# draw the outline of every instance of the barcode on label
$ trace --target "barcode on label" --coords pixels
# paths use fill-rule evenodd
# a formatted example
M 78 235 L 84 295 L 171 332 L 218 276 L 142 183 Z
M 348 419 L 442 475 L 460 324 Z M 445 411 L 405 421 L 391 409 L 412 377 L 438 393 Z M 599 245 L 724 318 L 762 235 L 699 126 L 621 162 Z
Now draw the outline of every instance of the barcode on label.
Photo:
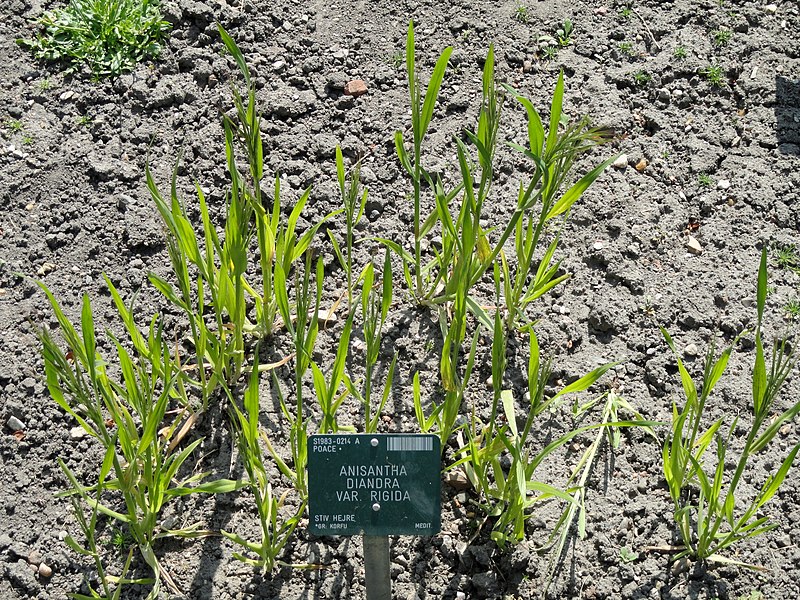
M 387 439 L 387 451 L 433 451 L 433 438 L 425 436 L 399 436 L 397 437 L 391 437 Z

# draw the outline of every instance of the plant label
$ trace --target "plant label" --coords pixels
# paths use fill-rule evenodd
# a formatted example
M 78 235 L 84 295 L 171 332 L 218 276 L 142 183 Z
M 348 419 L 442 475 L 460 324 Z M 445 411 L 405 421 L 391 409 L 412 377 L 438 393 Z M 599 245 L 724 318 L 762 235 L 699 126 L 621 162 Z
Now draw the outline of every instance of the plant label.
M 327 434 L 308 436 L 309 531 L 316 535 L 362 535 L 375 536 L 402 535 L 434 535 L 441 530 L 441 465 L 439 436 L 428 434 Z

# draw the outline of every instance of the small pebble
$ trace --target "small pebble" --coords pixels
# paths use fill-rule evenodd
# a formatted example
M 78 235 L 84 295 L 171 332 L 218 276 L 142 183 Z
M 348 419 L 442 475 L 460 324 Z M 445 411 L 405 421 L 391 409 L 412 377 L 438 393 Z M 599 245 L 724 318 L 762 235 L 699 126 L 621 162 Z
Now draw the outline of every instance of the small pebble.
M 21 420 L 14 416 L 10 416 L 7 422 L 7 427 L 13 431 L 21 431 L 25 429 L 25 424 Z
M 612 167 L 620 170 L 624 170 L 628 165 L 628 158 L 626 154 L 622 154 L 612 162 Z
M 38 573 L 41 577 L 46 578 L 50 578 L 53 573 L 52 568 L 43 562 L 38 565 Z
M 349 96 L 358 97 L 362 95 L 367 93 L 368 89 L 364 81 L 362 80 L 350 80 L 344 87 L 344 94 Z
M 684 349 L 684 355 L 688 357 L 696 357 L 698 354 L 698 347 L 694 344 L 692 343 L 687 345 Z
M 77 426 L 70 429 L 70 438 L 76 440 L 82 439 L 86 437 L 86 432 L 82 426 Z
M 28 556 L 28 562 L 33 565 L 38 566 L 42 562 L 42 558 L 40 553 L 36 550 L 32 550 Z
M 697 239 L 692 236 L 688 236 L 687 240 L 686 245 L 687 250 L 691 253 L 697 255 L 701 254 L 703 250 L 700 244 Z
M 777 12 L 777 8 L 778 8 L 776 4 L 769 4 L 764 7 L 765 12 L 769 14 L 774 14 Z
M 597 241 L 593 244 L 592 248 L 597 251 L 602 250 L 604 247 L 604 245 L 602 241 Z
M 671 568 L 671 572 L 673 576 L 677 576 L 688 571 L 689 569 L 690 563 L 689 559 L 685 557 L 674 562 Z
M 640 172 L 642 172 L 646 169 L 648 165 L 648 161 L 644 158 L 642 158 L 635 166 L 636 170 Z
M 717 182 L 717 188 L 721 190 L 726 190 L 730 188 L 731 184 L 729 180 L 725 179 L 722 179 Z

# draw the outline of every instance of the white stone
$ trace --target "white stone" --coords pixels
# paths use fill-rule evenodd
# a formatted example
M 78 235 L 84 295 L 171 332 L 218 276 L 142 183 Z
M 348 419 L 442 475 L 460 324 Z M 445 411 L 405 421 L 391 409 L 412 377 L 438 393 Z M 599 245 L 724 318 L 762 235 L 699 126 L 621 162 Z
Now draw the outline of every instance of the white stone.
M 21 431 L 25 429 L 25 425 L 21 420 L 14 416 L 10 416 L 7 422 L 7 426 L 13 431 Z
M 688 236 L 687 242 L 686 243 L 686 247 L 689 252 L 693 254 L 701 254 L 703 250 L 700 244 L 697 239 L 692 236 Z
M 87 434 L 86 433 L 82 426 L 77 426 L 70 429 L 70 438 L 77 440 L 85 438 Z
M 612 167 L 622 170 L 628 166 L 628 158 L 626 154 L 621 154 L 616 160 L 612 162 Z
M 731 187 L 731 182 L 726 179 L 722 179 L 717 182 L 717 188 L 721 190 L 726 190 Z

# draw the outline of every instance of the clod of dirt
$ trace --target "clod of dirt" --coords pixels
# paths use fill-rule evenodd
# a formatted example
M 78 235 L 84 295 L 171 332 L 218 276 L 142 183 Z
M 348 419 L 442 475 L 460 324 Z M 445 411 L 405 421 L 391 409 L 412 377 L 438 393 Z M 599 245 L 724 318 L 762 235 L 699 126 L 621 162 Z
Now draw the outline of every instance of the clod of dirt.
M 349 95 L 354 97 L 358 97 L 367 93 L 368 89 L 364 81 L 360 80 L 352 80 L 347 82 L 343 90 L 345 95 Z

